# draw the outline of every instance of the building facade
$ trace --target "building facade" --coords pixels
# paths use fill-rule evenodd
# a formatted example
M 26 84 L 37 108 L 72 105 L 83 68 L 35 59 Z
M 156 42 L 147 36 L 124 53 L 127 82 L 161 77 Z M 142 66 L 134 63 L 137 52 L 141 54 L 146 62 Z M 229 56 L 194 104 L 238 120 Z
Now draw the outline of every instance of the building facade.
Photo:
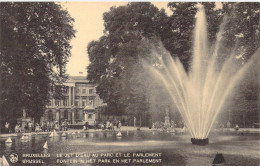
M 87 121 L 91 124 L 98 118 L 97 108 L 106 106 L 96 93 L 96 88 L 94 84 L 88 82 L 86 78 L 82 76 L 71 76 L 66 83 L 64 83 L 65 87 L 64 92 L 64 96 L 65 96 L 64 100 L 56 100 L 52 98 L 48 106 L 46 106 L 46 109 L 41 121 L 56 121 L 60 122 L 66 120 L 71 124 L 81 124 Z

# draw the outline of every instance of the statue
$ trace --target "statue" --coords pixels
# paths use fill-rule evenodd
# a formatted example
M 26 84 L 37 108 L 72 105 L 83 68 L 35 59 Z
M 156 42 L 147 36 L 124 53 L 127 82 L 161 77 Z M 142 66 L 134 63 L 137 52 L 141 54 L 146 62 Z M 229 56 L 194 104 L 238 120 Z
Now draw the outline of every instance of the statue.
M 166 110 L 166 114 L 165 119 L 164 126 L 166 129 L 170 127 L 170 122 L 169 118 L 170 120 L 169 115 L 169 109 L 167 106 Z

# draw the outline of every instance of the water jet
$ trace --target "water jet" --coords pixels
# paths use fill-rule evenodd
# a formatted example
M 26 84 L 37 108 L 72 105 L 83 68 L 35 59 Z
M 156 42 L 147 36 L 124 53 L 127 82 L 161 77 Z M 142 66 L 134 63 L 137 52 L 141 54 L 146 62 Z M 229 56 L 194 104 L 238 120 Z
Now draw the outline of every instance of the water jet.
M 165 50 L 161 51 L 154 50 L 153 54 L 158 55 L 158 65 L 154 66 L 150 66 L 151 73 L 155 76 L 156 79 L 160 79 L 167 90 L 173 103 L 181 115 L 185 125 L 190 132 L 192 144 L 199 145 L 207 145 L 209 142 L 208 136 L 220 111 L 225 107 L 226 102 L 232 95 L 234 91 L 233 89 L 243 77 L 245 72 L 249 69 L 250 63 L 244 64 L 241 68 L 235 64 L 236 56 L 232 53 L 225 59 L 219 59 L 222 55 L 220 50 L 222 45 L 223 23 L 220 27 L 220 29 L 216 37 L 216 41 L 211 54 L 210 47 L 208 47 L 207 26 L 206 14 L 203 6 L 200 6 L 195 17 L 196 20 L 194 32 L 194 39 L 193 54 L 189 71 L 185 70 L 183 65 L 178 58 L 172 58 L 171 54 Z

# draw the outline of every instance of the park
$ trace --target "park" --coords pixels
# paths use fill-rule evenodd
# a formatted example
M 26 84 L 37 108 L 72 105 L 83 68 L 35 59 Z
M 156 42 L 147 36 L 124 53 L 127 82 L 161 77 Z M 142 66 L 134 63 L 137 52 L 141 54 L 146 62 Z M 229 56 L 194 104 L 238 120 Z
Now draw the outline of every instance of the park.
M 26 163 L 48 165 L 168 165 L 172 166 L 227 165 L 256 166 L 260 164 L 259 127 L 259 85 L 260 47 L 259 3 L 224 3 L 207 2 L 203 3 L 191 2 L 169 2 L 167 6 L 171 9 L 172 15 L 166 14 L 165 9 L 160 10 L 150 2 L 131 2 L 123 6 L 113 7 L 107 12 L 103 13 L 104 33 L 98 40 L 91 41 L 85 47 L 90 64 L 86 67 L 87 76 L 70 77 L 66 73 L 66 66 L 71 49 L 70 40 L 75 36 L 76 30 L 73 26 L 74 20 L 66 9 L 62 8 L 62 4 L 37 2 L 39 3 L 4 3 L 1 7 L 1 21 L 4 25 L 0 35 L 11 39 L 1 44 L 2 71 L 1 90 L 0 163 L 7 166 L 14 164 L 21 165 Z M 38 15 L 37 9 L 44 9 L 49 8 L 45 15 Z M 19 12 L 25 12 L 24 19 Z M 12 13 L 13 9 L 19 11 Z

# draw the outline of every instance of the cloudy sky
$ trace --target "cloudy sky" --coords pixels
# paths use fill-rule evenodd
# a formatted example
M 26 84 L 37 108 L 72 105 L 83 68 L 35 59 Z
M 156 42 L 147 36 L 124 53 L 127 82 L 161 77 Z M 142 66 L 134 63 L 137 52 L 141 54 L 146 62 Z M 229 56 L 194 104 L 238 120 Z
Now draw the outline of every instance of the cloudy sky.
M 72 48 L 71 52 L 72 56 L 71 56 L 67 65 L 67 73 L 74 76 L 79 74 L 79 72 L 83 72 L 83 75 L 86 75 L 86 68 L 89 63 L 86 48 L 89 42 L 99 39 L 103 34 L 104 27 L 103 24 L 103 18 L 102 20 L 103 13 L 109 11 L 110 7 L 115 6 L 127 5 L 127 2 L 60 2 L 63 7 L 68 10 L 70 14 L 75 20 L 74 27 L 77 31 L 76 36 L 71 42 Z M 167 2 L 153 2 L 159 9 L 164 8 L 166 9 L 167 13 L 170 13 L 169 9 L 167 9 Z

